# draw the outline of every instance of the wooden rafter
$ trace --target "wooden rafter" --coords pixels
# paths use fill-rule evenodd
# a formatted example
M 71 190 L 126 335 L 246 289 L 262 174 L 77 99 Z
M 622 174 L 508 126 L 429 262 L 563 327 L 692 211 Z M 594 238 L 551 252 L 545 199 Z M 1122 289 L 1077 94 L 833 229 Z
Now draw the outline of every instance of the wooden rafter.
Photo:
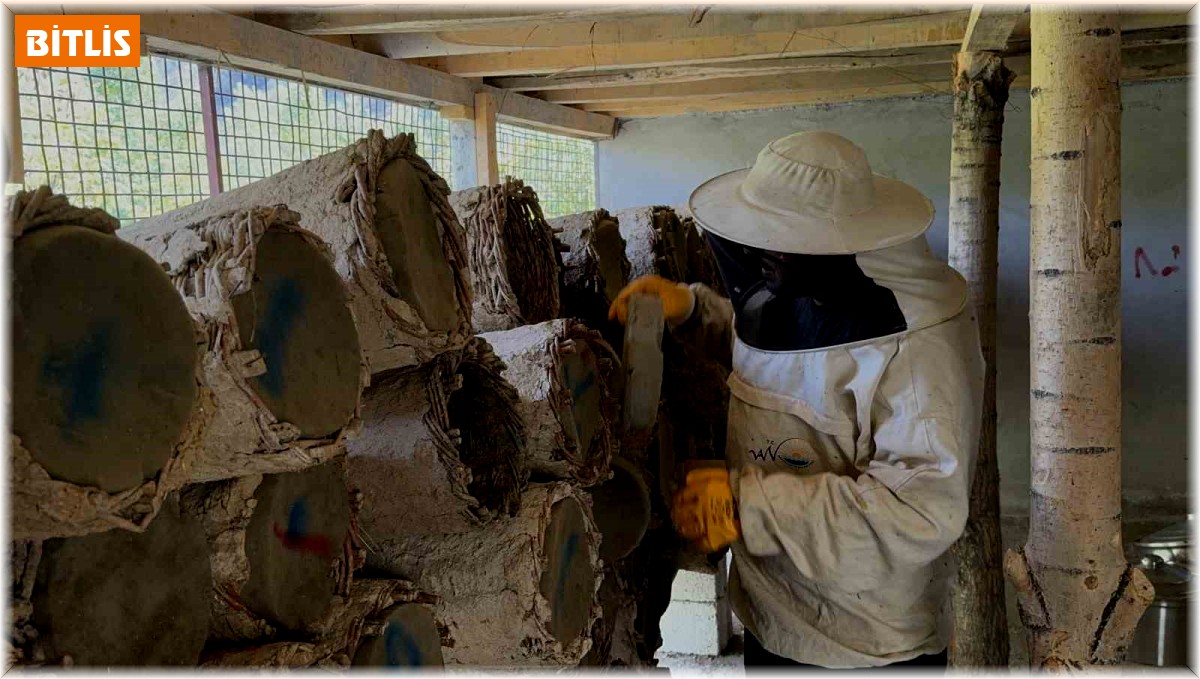
M 938 46 L 957 46 L 961 41 L 969 16 L 965 10 L 904 18 L 897 20 L 830 26 L 815 29 L 766 32 L 748 35 L 725 35 L 709 37 L 589 45 L 422 59 L 415 62 L 449 73 L 467 77 L 542 74 L 561 72 L 693 64 L 790 57 L 842 55 L 862 51 Z
M 692 82 L 718 78 L 747 77 L 829 71 L 849 71 L 884 67 L 899 68 L 931 64 L 948 64 L 956 49 L 952 46 L 935 46 L 881 51 L 862 54 L 771 59 L 719 63 L 695 66 L 674 66 L 613 72 L 552 74 L 537 76 L 522 76 L 492 79 L 490 84 L 513 91 L 552 91 L 557 90 Z
M 557 90 L 545 92 L 543 96 L 548 101 L 566 104 L 579 104 L 603 102 L 656 102 L 687 99 L 708 99 L 712 97 L 742 93 L 822 91 L 914 83 L 934 82 L 946 79 L 944 63 L 905 68 L 880 68 L 849 71 L 833 71 L 749 77 L 724 78 L 684 83 Z
M 1019 22 L 1023 19 L 1028 23 L 1027 5 L 975 5 L 972 9 L 967 29 L 962 42 L 961 52 L 979 52 L 986 51 L 1001 52 L 1005 50 L 1011 35 Z
M 219 63 L 411 102 L 418 105 L 451 105 L 474 106 L 476 92 L 491 92 L 494 88 L 413 64 L 377 56 L 226 13 L 209 11 L 180 11 L 165 8 L 154 14 L 141 14 L 141 31 L 149 48 L 210 63 Z M 516 93 L 504 92 L 498 116 L 529 126 L 592 139 L 611 138 L 615 132 L 615 119 L 559 105 Z M 61 11 L 71 14 L 118 13 L 131 7 L 64 5 Z M 38 5 L 12 5 L 15 13 L 39 13 L 45 11 Z
M 563 23 L 533 23 L 516 27 L 479 30 L 453 30 L 422 34 L 396 34 L 372 36 L 384 49 L 387 55 L 394 58 L 415 58 L 570 47 L 593 47 L 597 45 L 618 45 L 659 41 L 665 39 L 678 40 L 814 30 L 832 26 L 896 20 L 908 16 L 918 16 L 932 12 L 854 12 L 836 8 L 805 7 L 772 13 L 707 13 L 699 20 L 689 15 L 661 15 L 624 17 L 620 19 Z
M 410 11 L 403 11 L 401 6 L 390 12 L 378 12 L 378 6 L 367 5 L 356 11 L 320 12 L 306 11 L 304 6 L 297 6 L 285 12 L 275 9 L 250 13 L 253 19 L 295 32 L 311 35 L 390 33 L 425 33 L 450 30 L 459 31 L 504 28 L 652 14 L 693 14 L 697 7 L 616 5 L 587 7 L 546 7 L 487 11 L 454 11 L 452 6 L 433 8 L 429 5 L 412 7 Z
M 743 92 L 671 99 L 627 99 L 579 104 L 580 108 L 624 118 L 639 117 L 654 117 L 687 113 L 733 111 L 792 106 L 846 102 L 864 99 L 950 93 L 951 80 L 943 75 L 924 80 L 900 81 L 873 86 L 796 89 L 785 91 Z M 1189 76 L 1186 45 L 1175 45 L 1127 50 L 1124 55 L 1125 61 L 1122 70 L 1122 82 L 1136 82 Z M 1006 59 L 1006 63 L 1019 75 L 1012 85 L 1012 89 L 1028 89 L 1030 81 L 1030 57 L 1026 55 Z
M 940 86 L 947 81 L 944 63 L 914 67 L 797 73 L 773 76 L 729 78 L 674 84 L 552 90 L 543 93 L 547 100 L 565 104 L 576 104 L 587 110 L 616 112 L 647 106 L 653 107 L 679 105 L 694 101 L 703 106 L 709 103 L 741 101 L 741 95 L 762 95 L 775 94 L 776 98 L 805 100 L 814 94 L 824 102 L 831 92 L 887 87 L 905 94 L 938 93 L 947 89 Z M 1124 80 L 1135 81 L 1186 75 L 1187 45 L 1169 45 L 1124 49 Z M 1006 64 L 1019 77 L 1016 87 L 1026 81 L 1030 72 L 1029 55 L 1007 57 Z M 771 101 L 771 97 L 751 97 L 746 101 Z

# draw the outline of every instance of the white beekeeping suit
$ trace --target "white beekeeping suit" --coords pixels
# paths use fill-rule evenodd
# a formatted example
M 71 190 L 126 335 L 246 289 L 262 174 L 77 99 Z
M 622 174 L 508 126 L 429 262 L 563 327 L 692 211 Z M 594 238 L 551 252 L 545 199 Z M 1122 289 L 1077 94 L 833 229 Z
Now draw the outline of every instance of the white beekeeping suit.
M 819 301 L 821 294 L 836 295 L 839 281 L 820 281 L 826 292 L 781 304 L 760 285 L 730 279 L 728 261 L 718 257 L 732 301 L 699 284 L 665 295 L 688 295 L 671 324 L 678 337 L 730 362 L 732 373 L 726 458 L 741 534 L 732 544 L 731 602 L 749 632 L 768 652 L 803 663 L 833 668 L 882 666 L 945 650 L 950 636 L 949 592 L 955 569 L 948 551 L 964 529 L 980 421 L 984 371 L 975 318 L 962 277 L 931 254 L 923 234 L 932 220 L 933 206 L 914 187 L 872 174 L 862 150 L 836 134 L 799 133 L 767 145 L 753 168 L 719 176 L 694 191 L 689 206 L 698 224 L 727 245 L 793 255 L 789 267 L 840 260 L 856 281 L 836 314 Z M 787 323 L 800 323 L 795 332 L 778 331 Z M 891 311 L 895 320 L 877 322 Z

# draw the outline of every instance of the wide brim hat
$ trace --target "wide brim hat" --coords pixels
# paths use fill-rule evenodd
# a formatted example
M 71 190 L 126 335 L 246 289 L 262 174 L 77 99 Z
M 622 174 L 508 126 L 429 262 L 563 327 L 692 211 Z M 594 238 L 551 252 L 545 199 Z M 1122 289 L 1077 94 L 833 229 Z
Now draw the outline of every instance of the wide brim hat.
M 736 243 L 772 251 L 803 254 L 855 254 L 894 246 L 922 235 L 931 225 L 935 210 L 930 200 L 912 185 L 873 173 L 862 150 L 844 137 L 828 132 L 801 132 L 770 143 L 760 153 L 754 166 L 717 176 L 693 190 L 687 206 L 698 224 L 704 229 Z

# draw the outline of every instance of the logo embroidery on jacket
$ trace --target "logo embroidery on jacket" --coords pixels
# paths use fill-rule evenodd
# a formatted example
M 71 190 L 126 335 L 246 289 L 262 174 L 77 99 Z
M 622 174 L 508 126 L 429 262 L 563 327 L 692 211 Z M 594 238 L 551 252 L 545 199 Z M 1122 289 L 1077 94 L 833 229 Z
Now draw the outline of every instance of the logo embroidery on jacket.
M 800 440 L 794 437 L 781 441 L 777 444 L 771 440 L 767 440 L 767 446 L 761 449 L 750 449 L 749 453 L 754 460 L 761 461 L 781 461 L 791 467 L 801 469 L 809 467 L 813 464 L 812 460 L 798 455 L 794 449 L 787 452 L 792 456 L 782 454 L 782 447 L 789 442 Z

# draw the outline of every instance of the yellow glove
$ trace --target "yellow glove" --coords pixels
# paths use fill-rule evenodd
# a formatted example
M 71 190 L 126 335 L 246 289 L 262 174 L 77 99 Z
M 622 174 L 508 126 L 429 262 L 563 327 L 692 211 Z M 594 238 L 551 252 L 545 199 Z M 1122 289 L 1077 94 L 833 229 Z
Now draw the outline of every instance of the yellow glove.
M 728 472 L 725 468 L 702 468 L 688 472 L 684 486 L 673 497 L 672 518 L 678 532 L 704 553 L 714 552 L 726 546 L 738 538 L 740 530 Z
M 628 318 L 628 301 L 631 296 L 638 293 L 656 295 L 662 302 L 664 318 L 668 321 L 677 323 L 686 320 L 693 303 L 693 292 L 686 286 L 655 275 L 645 275 L 631 282 L 622 289 L 610 307 L 609 320 L 619 320 L 623 325 Z

